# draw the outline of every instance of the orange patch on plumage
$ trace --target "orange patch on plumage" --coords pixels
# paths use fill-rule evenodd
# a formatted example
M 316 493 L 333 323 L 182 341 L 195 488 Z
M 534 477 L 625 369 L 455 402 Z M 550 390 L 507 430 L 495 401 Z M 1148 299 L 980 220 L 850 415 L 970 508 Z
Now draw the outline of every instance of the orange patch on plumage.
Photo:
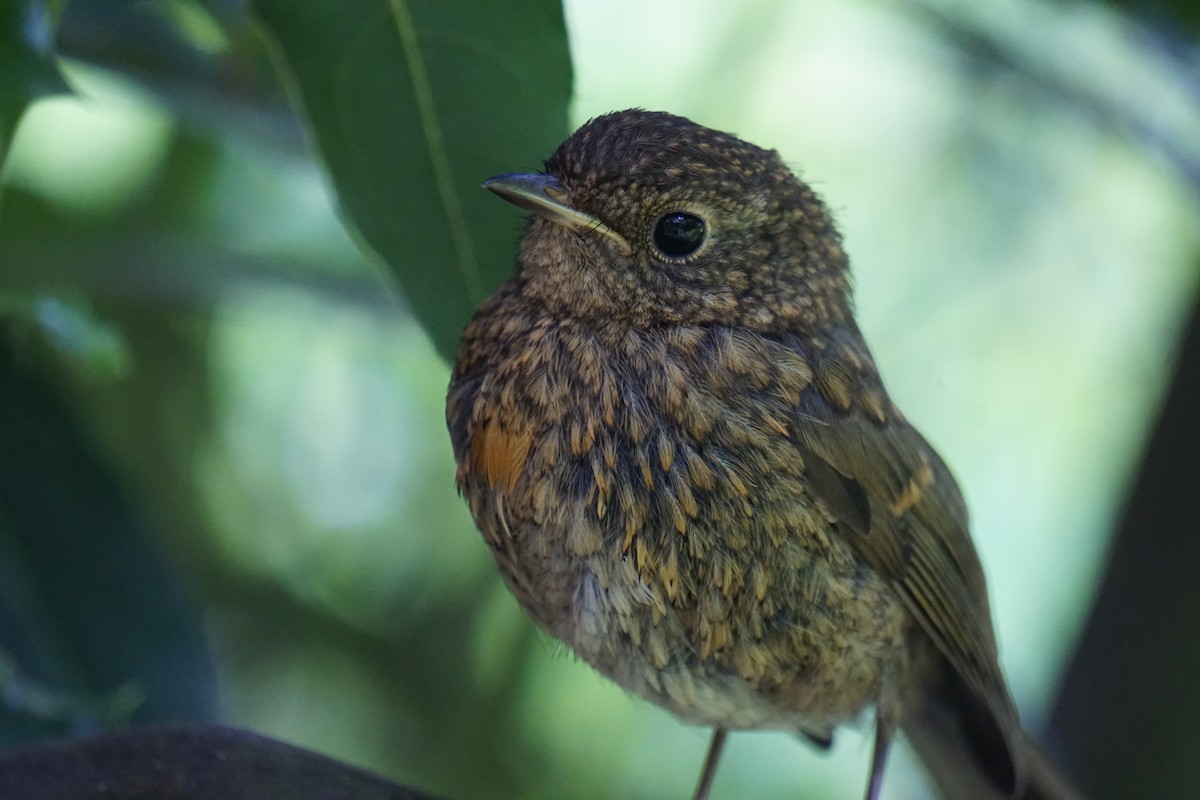
M 523 469 L 532 441 L 530 431 L 516 431 L 503 427 L 493 419 L 488 419 L 472 436 L 467 459 L 467 469 L 494 489 L 501 489 L 511 492 L 515 487 Z

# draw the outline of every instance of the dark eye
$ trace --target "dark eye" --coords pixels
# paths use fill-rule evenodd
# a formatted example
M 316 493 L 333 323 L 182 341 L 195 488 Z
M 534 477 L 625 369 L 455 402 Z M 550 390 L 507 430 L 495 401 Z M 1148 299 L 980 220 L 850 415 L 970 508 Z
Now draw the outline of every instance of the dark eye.
M 671 257 L 682 257 L 694 253 L 703 242 L 706 230 L 705 222 L 699 217 L 685 212 L 672 212 L 663 216 L 657 221 L 653 233 L 653 243 L 664 254 Z

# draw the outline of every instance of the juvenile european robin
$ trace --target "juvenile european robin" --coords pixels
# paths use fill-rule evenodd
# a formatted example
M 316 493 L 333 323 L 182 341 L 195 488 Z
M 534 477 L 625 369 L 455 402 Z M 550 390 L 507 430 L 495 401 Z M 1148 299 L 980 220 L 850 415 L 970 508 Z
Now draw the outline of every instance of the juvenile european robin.
M 784 728 L 828 745 L 836 729 L 874 706 L 877 731 L 866 798 L 877 799 L 890 742 L 897 728 L 906 733 L 948 797 L 1068 796 L 1023 733 L 998 663 L 983 572 L 970 539 L 964 502 L 945 464 L 891 402 L 853 316 L 847 257 L 826 206 L 773 152 L 669 114 L 630 110 L 592 119 L 557 149 L 541 173 L 498 175 L 483 186 L 531 213 L 512 278 L 485 302 L 466 328 L 454 367 L 446 408 L 461 489 L 509 588 L 535 622 L 625 689 L 715 732 L 696 795 L 707 795 L 727 730 Z

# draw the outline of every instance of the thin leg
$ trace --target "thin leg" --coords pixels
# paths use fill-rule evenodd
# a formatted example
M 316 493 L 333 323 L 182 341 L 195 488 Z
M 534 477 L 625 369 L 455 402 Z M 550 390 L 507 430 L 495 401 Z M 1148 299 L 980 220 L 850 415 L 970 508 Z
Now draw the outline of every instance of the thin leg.
M 872 755 L 870 775 L 866 795 L 866 800 L 878 800 L 882 785 L 884 769 L 886 764 L 892 740 L 893 727 L 877 719 L 875 738 Z
M 692 800 L 707 800 L 710 792 L 715 775 L 717 765 L 724 746 L 728 731 L 722 728 L 716 728 L 711 739 L 698 786 Z

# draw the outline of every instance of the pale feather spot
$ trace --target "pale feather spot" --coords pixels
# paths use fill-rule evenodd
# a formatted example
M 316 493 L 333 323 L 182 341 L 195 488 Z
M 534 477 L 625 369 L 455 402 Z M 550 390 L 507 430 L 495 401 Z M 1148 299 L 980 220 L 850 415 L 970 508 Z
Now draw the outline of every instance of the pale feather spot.
M 893 515 L 899 516 L 905 513 L 919 501 L 923 493 L 924 488 L 930 485 L 934 478 L 932 471 L 927 463 L 923 463 L 916 473 L 911 476 L 897 499 L 889 506 Z
M 576 646 L 587 652 L 594 652 L 596 642 L 604 638 L 610 614 L 605 599 L 605 592 L 596 575 L 589 571 L 584 573 L 576 587 L 572 604 L 575 632 Z

